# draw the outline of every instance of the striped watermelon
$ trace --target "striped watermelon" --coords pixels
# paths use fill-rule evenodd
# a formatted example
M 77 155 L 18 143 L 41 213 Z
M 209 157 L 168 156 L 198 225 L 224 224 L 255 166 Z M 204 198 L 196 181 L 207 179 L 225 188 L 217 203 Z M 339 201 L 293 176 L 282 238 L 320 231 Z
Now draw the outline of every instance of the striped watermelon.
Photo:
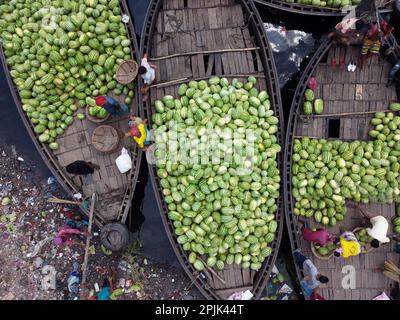
M 88 73 L 87 78 L 88 81 L 92 82 L 96 80 L 97 76 L 95 72 L 92 71 Z
M 85 63 L 85 59 L 84 55 L 80 52 L 78 51 L 75 56 L 76 62 L 77 60 L 78 65 L 84 64 Z
M 347 161 L 353 158 L 354 155 L 352 151 L 349 150 L 343 153 L 342 154 L 342 158 Z
M 96 50 L 91 50 L 88 55 L 88 58 L 90 62 L 97 62 L 99 58 L 99 52 Z
M 107 38 L 103 40 L 103 46 L 106 47 L 112 47 L 114 44 L 114 40 L 111 38 Z
M 54 75 L 50 74 L 47 74 L 41 78 L 41 82 L 44 86 L 45 85 L 52 83 L 54 79 Z
M 383 178 L 386 174 L 386 169 L 382 168 L 380 168 L 375 171 L 375 176 L 379 178 Z
M 95 73 L 99 75 L 104 73 L 104 71 L 102 67 L 99 65 L 97 64 L 93 66 L 93 70 Z
M 322 153 L 322 159 L 324 163 L 329 163 L 332 159 L 332 153 L 328 151 L 326 151 Z
M 71 67 L 75 66 L 79 65 L 78 64 L 77 60 L 73 57 L 69 57 L 68 60 L 69 63 Z
M 70 40 L 67 34 L 62 34 L 64 35 L 60 36 L 59 41 L 59 46 L 62 47 L 67 47 Z

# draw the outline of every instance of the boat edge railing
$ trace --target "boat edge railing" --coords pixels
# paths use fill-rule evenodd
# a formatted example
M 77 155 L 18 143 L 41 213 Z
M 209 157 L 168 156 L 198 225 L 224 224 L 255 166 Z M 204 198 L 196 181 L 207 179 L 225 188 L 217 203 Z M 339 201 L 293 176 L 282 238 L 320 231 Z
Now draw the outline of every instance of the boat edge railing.
M 296 3 L 289 3 L 284 1 L 276 0 L 252 0 L 256 3 L 267 7 L 284 11 L 296 14 L 324 17 L 335 17 L 340 18 L 345 16 L 349 13 L 352 8 L 348 10 L 343 11 L 341 8 L 321 7 L 309 5 L 300 4 Z M 384 8 L 379 10 L 380 13 L 388 13 L 394 10 L 391 8 Z
M 133 198 L 136 187 L 143 154 L 143 152 L 140 148 L 136 147 L 137 155 L 134 159 L 135 170 L 131 172 L 129 177 L 131 182 L 131 184 L 127 186 L 123 202 L 124 208 L 120 210 L 119 216 L 122 214 L 121 222 L 125 224 L 127 218 L 130 212 Z M 129 6 L 126 0 L 120 0 L 122 12 L 123 14 L 127 14 L 130 18 L 130 23 L 128 23 L 126 27 L 128 32 L 129 38 L 131 40 L 132 46 L 135 50 L 134 55 L 136 62 L 139 58 L 139 51 L 140 51 L 134 26 L 134 22 L 130 13 Z M 136 104 L 140 115 L 143 119 L 142 109 L 142 101 L 139 97 L 139 89 L 136 85 L 136 92 L 135 96 Z M 141 79 L 137 79 L 137 83 L 139 83 Z M 127 201 L 130 205 L 125 205 Z

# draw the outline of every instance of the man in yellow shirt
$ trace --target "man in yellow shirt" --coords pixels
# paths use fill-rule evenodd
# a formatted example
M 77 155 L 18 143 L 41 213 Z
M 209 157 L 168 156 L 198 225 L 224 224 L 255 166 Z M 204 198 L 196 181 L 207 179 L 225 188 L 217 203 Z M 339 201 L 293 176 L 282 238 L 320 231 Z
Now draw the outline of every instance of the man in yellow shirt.
M 127 137 L 133 137 L 134 141 L 138 144 L 139 148 L 144 149 L 149 145 L 150 141 L 150 136 L 149 131 L 146 125 L 147 121 L 147 119 L 143 120 L 140 118 L 131 116 L 130 127 L 130 131 L 124 135 Z
M 340 246 L 334 253 L 335 256 L 338 257 L 348 258 L 352 256 L 355 256 L 361 253 L 361 247 L 353 232 L 352 232 L 347 231 L 342 233 L 339 239 L 339 242 Z

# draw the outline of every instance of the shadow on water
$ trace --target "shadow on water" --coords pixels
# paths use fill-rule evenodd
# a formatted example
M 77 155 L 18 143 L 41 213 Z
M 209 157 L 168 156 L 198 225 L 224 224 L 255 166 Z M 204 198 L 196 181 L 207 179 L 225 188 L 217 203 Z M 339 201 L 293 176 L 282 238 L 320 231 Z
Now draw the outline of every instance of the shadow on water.
M 162 222 L 154 193 L 152 188 L 152 184 L 149 178 L 148 168 L 146 158 L 142 156 L 142 161 L 140 171 L 132 205 L 131 214 L 128 223 L 130 231 L 140 240 L 143 245 L 143 251 L 146 257 L 159 262 L 171 265 L 175 267 L 180 267 L 178 261 L 175 257 L 173 250 L 168 239 L 164 228 Z
M 150 1 L 151 0 L 127 0 L 129 7 L 131 15 L 134 17 L 135 27 L 136 33 L 140 35 L 142 31 L 142 28 L 144 24 L 146 16 L 147 9 L 149 5 Z
M 39 153 L 36 149 L 20 117 L 8 86 L 2 65 L 0 63 L 0 117 L 1 121 L 0 130 L 0 145 L 11 146 L 15 146 L 17 153 L 23 157 L 29 158 L 36 165 L 36 169 L 44 176 L 50 175 L 50 172 L 46 165 L 43 161 Z

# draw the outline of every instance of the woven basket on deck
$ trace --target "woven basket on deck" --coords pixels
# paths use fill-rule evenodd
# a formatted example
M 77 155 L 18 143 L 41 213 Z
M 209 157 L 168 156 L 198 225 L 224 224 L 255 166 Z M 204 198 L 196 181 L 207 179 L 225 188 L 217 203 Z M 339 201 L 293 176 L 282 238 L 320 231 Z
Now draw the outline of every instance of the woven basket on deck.
M 324 260 L 328 260 L 333 256 L 334 252 L 335 251 L 331 251 L 331 253 L 325 256 L 324 256 L 320 254 L 319 253 L 317 249 L 315 248 L 314 243 L 311 243 L 311 250 L 314 255 L 319 259 Z
M 90 106 L 88 104 L 85 109 L 86 116 L 89 120 L 90 121 L 94 123 L 102 123 L 109 119 L 111 115 L 112 114 L 108 114 L 105 118 L 100 118 L 93 116 L 90 115 L 89 110 Z
M 95 149 L 101 152 L 110 153 L 116 150 L 118 146 L 120 139 L 118 131 L 114 127 L 107 125 L 101 125 L 94 130 L 92 136 L 92 143 Z
M 121 84 L 126 85 L 134 81 L 138 74 L 138 71 L 139 67 L 136 61 L 132 60 L 126 60 L 120 64 L 118 68 L 116 73 L 116 77 L 117 81 Z
M 367 246 L 362 246 L 361 249 L 361 253 L 363 253 L 363 254 L 371 252 L 374 248 L 369 244 L 365 245 Z M 355 228 L 352 232 L 355 234 L 358 231 L 365 228 L 359 227 Z

